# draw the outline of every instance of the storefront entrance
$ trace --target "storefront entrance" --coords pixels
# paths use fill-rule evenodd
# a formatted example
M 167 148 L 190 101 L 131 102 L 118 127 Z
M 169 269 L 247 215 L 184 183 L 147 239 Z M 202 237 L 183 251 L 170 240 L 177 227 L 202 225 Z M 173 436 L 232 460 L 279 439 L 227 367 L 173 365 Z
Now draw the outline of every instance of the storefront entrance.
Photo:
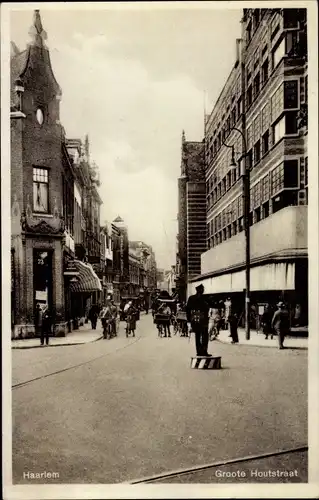
M 33 255 L 33 279 L 34 301 L 34 312 L 38 303 L 43 308 L 48 307 L 52 312 L 52 251 L 34 250 Z

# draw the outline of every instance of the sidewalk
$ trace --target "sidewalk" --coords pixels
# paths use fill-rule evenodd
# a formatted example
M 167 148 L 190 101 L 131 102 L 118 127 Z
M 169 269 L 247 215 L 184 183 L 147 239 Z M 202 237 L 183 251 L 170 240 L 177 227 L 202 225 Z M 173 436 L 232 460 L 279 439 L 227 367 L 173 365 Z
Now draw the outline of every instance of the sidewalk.
M 86 324 L 78 329 L 69 333 L 64 337 L 49 337 L 49 346 L 47 347 L 52 347 L 68 345 L 75 345 L 84 344 L 96 341 L 103 338 L 102 331 L 98 324 L 97 330 L 92 330 L 89 324 Z M 15 339 L 11 341 L 11 345 L 12 349 L 20 349 L 37 348 L 41 348 L 40 342 L 40 338 L 30 338 L 26 339 Z
M 269 347 L 278 348 L 278 340 L 276 334 L 271 340 L 270 335 L 266 341 L 264 334 L 260 332 L 258 334 L 255 329 L 250 331 L 250 340 L 246 340 L 245 335 L 245 330 L 242 328 L 238 328 L 239 345 L 248 345 L 264 347 Z M 288 348 L 308 349 L 308 338 L 303 338 L 292 336 L 287 336 L 284 342 L 284 346 Z M 229 330 L 221 330 L 217 339 L 219 341 L 225 343 L 231 343 L 232 339 L 229 336 Z

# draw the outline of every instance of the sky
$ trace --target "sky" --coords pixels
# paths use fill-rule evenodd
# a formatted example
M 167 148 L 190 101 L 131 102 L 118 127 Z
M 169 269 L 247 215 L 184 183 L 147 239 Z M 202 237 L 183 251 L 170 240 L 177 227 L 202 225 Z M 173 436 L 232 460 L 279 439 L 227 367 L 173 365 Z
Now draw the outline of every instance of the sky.
M 242 10 L 230 10 L 221 2 L 207 2 L 204 7 L 191 8 L 180 2 L 179 7 L 155 9 L 146 4 L 129 8 L 113 4 L 84 10 L 79 6 L 66 10 L 59 7 L 49 10 L 46 4 L 39 4 L 43 27 L 47 33 L 53 71 L 62 91 L 61 120 L 68 138 L 83 138 L 89 134 L 91 157 L 99 167 L 101 184 L 99 192 L 103 201 L 101 209 L 101 222 L 113 220 L 119 214 L 128 226 L 129 240 L 142 240 L 154 248 L 158 267 L 168 269 L 175 264 L 178 204 L 177 179 L 180 173 L 182 129 L 185 129 L 186 140 L 202 141 L 204 133 L 204 101 L 207 112 L 211 111 L 235 61 L 235 40 L 240 37 Z M 28 32 L 32 22 L 32 10 L 18 10 L 11 13 L 11 38 L 23 51 L 29 39 Z

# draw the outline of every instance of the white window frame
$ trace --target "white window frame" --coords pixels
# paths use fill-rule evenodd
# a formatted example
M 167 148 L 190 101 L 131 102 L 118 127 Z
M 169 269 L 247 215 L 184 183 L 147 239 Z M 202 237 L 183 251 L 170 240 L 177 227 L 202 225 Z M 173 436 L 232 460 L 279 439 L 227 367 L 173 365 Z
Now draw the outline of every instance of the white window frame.
M 284 114 L 272 127 L 273 141 L 273 145 L 276 145 L 280 140 L 286 136 L 286 118 Z M 280 136 L 276 141 L 275 137 L 275 128 L 279 126 L 280 133 L 281 135 Z
M 33 173 L 32 180 L 32 192 L 33 200 L 32 204 L 33 208 L 33 213 L 38 214 L 46 214 L 46 215 L 50 213 L 50 202 L 49 193 L 50 179 L 49 175 L 50 173 L 48 168 L 41 166 L 35 166 L 34 164 L 32 172 Z M 46 210 L 37 210 L 35 206 L 35 192 L 34 187 L 37 182 L 40 184 L 44 184 L 46 187 L 47 206 Z M 46 172 L 47 176 L 47 181 L 45 182 L 38 181 L 34 180 L 35 170 L 41 170 Z
M 286 55 L 285 38 L 284 36 L 281 41 L 276 48 L 277 49 L 272 49 L 272 69 L 275 70 L 275 69 Z M 276 58 L 277 62 L 275 62 L 275 53 L 276 55 L 281 47 L 281 51 L 279 55 L 279 59 Z

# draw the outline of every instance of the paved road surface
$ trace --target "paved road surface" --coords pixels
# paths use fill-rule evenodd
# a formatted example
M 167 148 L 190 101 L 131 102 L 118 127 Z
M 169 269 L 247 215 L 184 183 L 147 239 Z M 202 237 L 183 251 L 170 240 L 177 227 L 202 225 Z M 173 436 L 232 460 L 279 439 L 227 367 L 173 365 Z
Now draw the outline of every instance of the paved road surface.
M 190 358 L 194 353 L 194 340 L 176 337 L 158 339 L 151 316 L 142 316 L 138 326 L 138 338 L 125 339 L 122 322 L 119 339 L 103 340 L 83 345 L 13 351 L 13 384 L 20 384 L 39 377 L 43 377 L 13 389 L 13 483 L 31 483 L 22 477 L 24 472 L 58 472 L 59 479 L 46 479 L 48 483 L 118 483 L 173 470 L 244 456 L 303 446 L 307 444 L 307 350 L 279 350 L 212 343 L 209 351 L 222 356 L 222 370 L 190 370 Z M 298 471 L 300 481 L 306 481 L 306 454 L 302 454 Z M 213 481 L 213 476 L 206 473 L 193 475 L 189 481 L 198 482 Z M 276 459 L 276 468 L 287 468 L 287 458 Z M 263 461 L 263 467 L 271 466 L 272 460 Z M 292 468 L 296 467 L 295 459 L 291 459 Z M 43 480 L 32 480 L 33 483 L 43 483 Z

